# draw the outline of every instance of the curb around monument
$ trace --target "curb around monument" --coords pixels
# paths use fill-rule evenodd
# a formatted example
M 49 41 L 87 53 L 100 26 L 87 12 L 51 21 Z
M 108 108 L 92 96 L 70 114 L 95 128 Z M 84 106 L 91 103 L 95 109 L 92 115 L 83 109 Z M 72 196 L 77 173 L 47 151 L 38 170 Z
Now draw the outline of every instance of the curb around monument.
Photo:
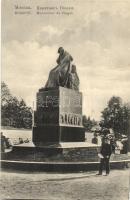
M 19 161 L 5 160 L 1 160 L 1 168 L 4 169 L 10 169 L 30 171 L 37 171 L 54 172 L 72 172 L 87 171 L 91 171 L 98 170 L 99 164 L 99 162 L 37 162 Z M 130 166 L 130 158 L 129 160 L 111 161 L 110 160 L 110 165 L 111 169 L 116 169 L 129 168 Z

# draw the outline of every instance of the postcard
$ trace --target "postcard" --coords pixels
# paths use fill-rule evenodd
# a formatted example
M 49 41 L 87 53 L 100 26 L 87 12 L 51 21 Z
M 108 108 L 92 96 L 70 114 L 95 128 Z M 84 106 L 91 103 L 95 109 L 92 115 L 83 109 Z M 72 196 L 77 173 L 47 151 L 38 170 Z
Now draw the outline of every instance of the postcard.
M 124 200 L 129 199 L 129 193 L 130 189 L 129 180 L 130 154 L 130 60 L 130 1 L 126 0 L 31 0 L 2 0 L 1 3 L 1 77 L 1 179 L 1 199 L 23 199 L 66 200 L 89 200 L 102 199 Z

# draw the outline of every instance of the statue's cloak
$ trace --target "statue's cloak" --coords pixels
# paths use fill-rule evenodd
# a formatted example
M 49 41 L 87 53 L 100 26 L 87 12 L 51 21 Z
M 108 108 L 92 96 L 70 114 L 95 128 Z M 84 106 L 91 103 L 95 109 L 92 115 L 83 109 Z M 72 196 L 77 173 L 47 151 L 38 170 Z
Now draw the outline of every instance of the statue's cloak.
M 45 86 L 45 88 L 54 88 L 60 86 L 65 87 L 67 86 L 68 76 L 69 75 L 71 62 L 73 59 L 72 57 L 68 52 L 64 51 L 64 53 L 58 57 L 57 61 L 58 65 L 50 71 L 48 80 Z

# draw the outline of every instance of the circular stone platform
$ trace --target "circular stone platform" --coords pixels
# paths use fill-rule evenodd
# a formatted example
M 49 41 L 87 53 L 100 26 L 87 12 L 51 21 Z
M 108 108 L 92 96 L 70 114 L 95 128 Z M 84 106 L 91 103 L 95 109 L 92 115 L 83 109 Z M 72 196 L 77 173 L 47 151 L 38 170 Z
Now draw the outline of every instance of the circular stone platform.
M 1 167 L 4 168 L 11 168 L 21 170 L 34 170 L 41 171 L 66 172 L 81 171 L 98 170 L 99 164 L 98 152 L 100 147 L 101 146 L 93 144 L 86 142 L 66 142 L 68 143 L 50 144 L 45 144 L 45 145 L 41 147 L 37 147 L 32 143 L 13 146 L 12 152 L 2 153 L 1 158 Z M 129 167 L 130 165 L 130 154 L 112 154 L 110 161 L 110 164 L 111 168 L 118 168 Z

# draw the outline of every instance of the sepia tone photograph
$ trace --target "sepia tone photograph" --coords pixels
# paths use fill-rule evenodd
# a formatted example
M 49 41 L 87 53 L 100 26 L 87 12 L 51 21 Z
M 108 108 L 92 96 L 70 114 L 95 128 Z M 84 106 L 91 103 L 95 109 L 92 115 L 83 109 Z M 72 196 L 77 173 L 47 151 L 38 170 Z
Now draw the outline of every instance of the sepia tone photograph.
M 1 126 L 0 137 L 1 141 L 0 182 L 0 200 L 28 199 L 57 200 L 130 200 L 130 61 L 129 57 L 130 53 L 130 0 L 31 0 L 1 0 Z

